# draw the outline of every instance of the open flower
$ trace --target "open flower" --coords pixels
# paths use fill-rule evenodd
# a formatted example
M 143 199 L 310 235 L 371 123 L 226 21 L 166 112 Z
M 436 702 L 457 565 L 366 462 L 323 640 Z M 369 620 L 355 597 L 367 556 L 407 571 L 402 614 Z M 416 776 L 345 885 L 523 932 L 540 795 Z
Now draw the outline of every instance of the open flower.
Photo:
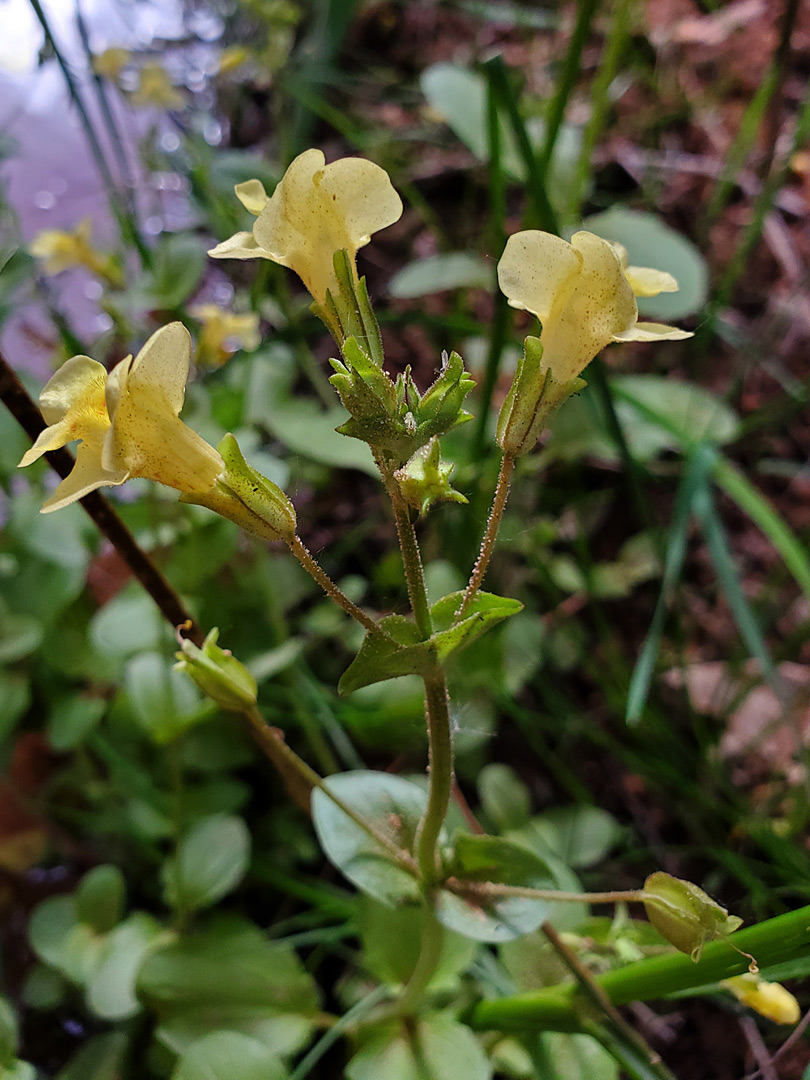
M 543 363 L 557 384 L 571 383 L 607 344 L 617 341 L 679 340 L 693 335 L 674 327 L 638 321 L 637 296 L 654 296 L 661 292 L 677 290 L 677 283 L 671 275 L 656 270 L 626 266 L 626 252 L 594 234 L 583 231 L 575 233 L 570 244 L 555 235 L 538 231 L 524 231 L 510 237 L 498 266 L 499 283 L 511 306 L 527 310 L 536 315 L 542 324 Z
M 338 287 L 333 266 L 334 253 L 346 249 L 353 269 L 357 250 L 369 242 L 372 233 L 397 221 L 402 214 L 402 204 L 385 171 L 374 163 L 360 158 L 345 158 L 327 165 L 321 151 L 310 148 L 293 161 L 269 199 L 260 181 L 252 180 L 236 186 L 236 194 L 246 209 L 257 217 L 252 232 L 240 232 L 208 252 L 214 258 L 265 258 L 295 270 L 317 303 L 324 304 L 327 289 L 337 296 Z
M 29 252 L 42 261 L 44 274 L 53 276 L 65 270 L 82 266 L 118 287 L 123 283 L 120 271 L 111 258 L 92 247 L 92 222 L 89 218 L 83 220 L 72 230 L 47 229 L 38 233 L 29 244 Z
M 191 342 L 187 329 L 177 321 L 153 333 L 135 359 L 127 357 L 108 375 L 104 366 L 83 355 L 68 360 L 44 387 L 39 400 L 48 426 L 19 463 L 26 467 L 46 452 L 80 439 L 75 467 L 42 507 L 43 512 L 53 511 L 79 499 L 98 487 L 121 484 L 135 475 L 152 479 L 191 495 L 209 492 L 225 467 L 220 454 L 179 419 L 190 362 Z
M 155 107 L 169 109 L 182 109 L 186 103 L 186 96 L 174 86 L 167 71 L 158 62 L 151 62 L 143 65 L 139 73 L 139 80 L 137 88 L 131 93 L 130 98 L 132 104 L 141 107 Z
M 190 309 L 190 314 L 201 322 L 202 326 L 198 344 L 197 362 L 204 366 L 220 366 L 225 363 L 233 352 L 240 348 L 250 351 L 255 350 L 260 343 L 259 316 L 255 313 L 235 314 L 213 303 L 196 305 Z

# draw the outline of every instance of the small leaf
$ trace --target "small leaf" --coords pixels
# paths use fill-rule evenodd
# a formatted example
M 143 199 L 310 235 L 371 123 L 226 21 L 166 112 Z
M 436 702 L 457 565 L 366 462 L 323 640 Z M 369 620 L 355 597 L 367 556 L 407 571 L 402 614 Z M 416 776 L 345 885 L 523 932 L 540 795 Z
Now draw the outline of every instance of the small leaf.
M 456 835 L 454 851 L 448 866 L 449 873 L 460 882 L 480 883 L 487 882 L 541 889 L 556 888 L 554 876 L 545 860 L 524 848 L 503 838 L 460 833 Z M 548 916 L 551 906 L 548 901 L 513 897 L 493 899 L 462 897 L 445 889 L 440 893 L 436 911 L 437 916 L 444 926 L 474 940 L 496 943 L 508 941 L 528 933 L 537 928 Z
M 340 694 L 347 694 L 380 681 L 428 671 L 433 663 L 433 653 L 430 643 L 420 640 L 419 634 L 413 622 L 403 616 L 394 615 L 381 619 L 380 626 L 390 636 L 368 632 L 357 655 L 339 681 L 338 688 Z
M 70 697 L 65 697 L 55 705 L 49 717 L 47 725 L 48 738 L 54 750 L 61 752 L 74 749 L 80 745 L 101 720 L 106 708 L 105 699 L 76 696 L 74 692 Z
M 29 937 L 31 945 L 39 959 L 54 967 L 71 981 L 79 985 L 84 985 L 98 960 L 99 955 L 104 943 L 104 937 L 97 934 L 77 917 L 75 899 L 71 896 L 56 896 L 43 901 L 34 911 L 29 926 Z
M 199 821 L 182 842 L 175 858 L 169 861 L 164 868 L 164 883 L 167 902 L 181 911 L 198 910 L 214 904 L 237 886 L 246 872 L 250 857 L 250 833 L 240 817 L 217 814 Z
M 533 818 L 531 824 L 532 832 L 543 840 L 554 853 L 569 867 L 582 868 L 591 866 L 601 861 L 622 835 L 622 829 L 613 816 L 597 807 L 583 805 L 570 807 L 557 807 Z
M 126 883 L 123 873 L 118 867 L 111 864 L 105 864 L 94 868 L 82 878 L 75 895 L 76 912 L 78 919 L 100 933 L 106 933 L 118 924 L 122 917 L 126 899 Z
M 43 639 L 43 627 L 37 619 L 29 615 L 3 612 L 0 630 L 0 664 L 9 664 L 28 656 L 37 649 Z
M 345 1074 L 348 1080 L 469 1080 L 491 1080 L 492 1068 L 483 1049 L 469 1028 L 453 1019 L 445 1013 L 433 1013 L 420 1018 L 410 1030 L 404 1026 L 390 1025 L 378 1030 L 348 1064 Z
M 360 907 L 359 926 L 364 949 L 364 964 L 380 981 L 394 986 L 406 984 L 412 975 L 419 956 L 426 913 L 424 906 L 400 906 L 393 909 L 364 897 Z M 470 964 L 477 949 L 476 943 L 458 934 L 446 932 L 443 937 L 440 956 L 428 986 L 431 991 L 449 991 L 457 987 L 459 977 Z
M 393 860 L 390 852 L 344 813 L 324 792 L 316 789 L 312 797 L 312 816 L 319 842 L 328 859 L 363 893 L 389 906 L 420 900 L 420 890 L 417 878 Z M 328 777 L 325 784 L 344 802 L 400 847 L 410 852 L 426 799 L 425 792 L 417 785 L 395 775 L 369 771 L 354 771 Z
M 499 833 L 522 826 L 528 819 L 531 807 L 531 797 L 528 789 L 509 766 L 499 763 L 493 763 L 484 767 L 479 774 L 477 784 L 483 811 Z
M 493 268 L 481 257 L 465 251 L 432 256 L 407 264 L 389 282 L 388 290 L 391 296 L 400 299 L 419 297 L 446 290 L 473 287 L 491 290 L 493 286 Z
M 185 1051 L 172 1074 L 171 1080 L 283 1080 L 289 1075 L 283 1064 L 274 1052 L 262 1043 L 248 1036 L 230 1031 L 217 1031 L 191 1043 Z
M 460 649 L 470 644 L 493 626 L 524 609 L 520 601 L 484 592 L 478 592 L 461 622 L 452 627 L 452 621 L 463 599 L 463 591 L 444 596 L 431 607 L 431 614 L 436 630 L 431 639 L 436 648 L 438 660 L 443 661 Z
M 134 716 L 143 729 L 156 744 L 162 745 L 172 741 L 193 726 L 209 717 L 213 706 L 202 700 L 194 684 L 181 673 L 175 670 L 164 655 L 150 652 L 137 655 L 127 665 L 125 683 L 130 705 Z
M 18 1025 L 16 1015 L 9 1001 L 4 997 L 0 995 L 0 1076 L 4 1075 L 3 1070 L 10 1067 L 15 1060 L 18 1048 Z
M 70 1061 L 68 1065 L 57 1074 L 56 1080 L 120 1080 L 125 1056 L 128 1046 L 128 1036 L 122 1032 L 110 1032 L 92 1037 Z
M 145 958 L 165 932 L 161 924 L 146 913 L 136 912 L 114 929 L 108 936 L 100 952 L 97 962 L 88 978 L 86 997 L 87 1005 L 94 1014 L 106 1020 L 124 1020 L 136 1014 L 142 1008 L 134 992 L 139 969 Z

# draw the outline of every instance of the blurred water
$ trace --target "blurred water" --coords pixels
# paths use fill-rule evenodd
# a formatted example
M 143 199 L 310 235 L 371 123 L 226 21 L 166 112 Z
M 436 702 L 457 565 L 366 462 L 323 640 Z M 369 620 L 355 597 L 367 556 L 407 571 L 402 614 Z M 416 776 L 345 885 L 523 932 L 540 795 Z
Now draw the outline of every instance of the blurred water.
M 94 238 L 102 248 L 113 241 L 116 231 L 104 187 L 56 59 L 39 60 L 45 34 L 28 0 L 0 0 L 0 132 L 15 143 L 14 152 L 0 164 L 0 180 L 7 200 L 16 211 L 23 243 L 45 228 L 71 228 L 88 216 L 94 222 Z M 222 33 L 222 19 L 210 9 L 173 0 L 42 0 L 52 33 L 77 82 L 116 178 L 122 180 L 103 128 L 77 20 L 77 2 L 86 27 L 91 51 L 97 54 L 110 47 L 125 47 L 141 58 L 158 59 L 177 82 L 199 95 L 216 63 L 216 51 L 211 45 Z M 138 141 L 155 126 L 166 150 L 178 147 L 180 141 L 170 120 L 159 108 L 133 109 L 120 92 L 111 85 L 109 99 L 122 138 L 144 231 L 151 235 L 187 224 L 188 207 L 183 195 L 184 178 L 167 172 L 148 177 L 139 163 Z M 54 298 L 80 338 L 91 339 L 106 328 L 110 318 L 99 309 L 100 285 L 79 269 L 66 272 L 53 282 Z M 1 330 L 0 345 L 16 365 L 47 372 L 48 348 L 36 347 L 39 335 L 54 336 L 39 303 L 25 302 Z

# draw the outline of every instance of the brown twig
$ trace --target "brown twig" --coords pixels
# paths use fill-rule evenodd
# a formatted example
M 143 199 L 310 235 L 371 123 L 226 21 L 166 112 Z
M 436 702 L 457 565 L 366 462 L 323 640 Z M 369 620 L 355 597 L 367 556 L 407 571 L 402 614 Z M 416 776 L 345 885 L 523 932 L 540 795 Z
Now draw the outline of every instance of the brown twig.
M 183 628 L 183 634 L 197 645 L 202 645 L 204 635 L 185 607 L 180 598 L 146 552 L 139 546 L 132 533 L 102 495 L 97 490 L 83 497 L 79 502 L 100 531 L 111 543 L 172 626 Z M 24 387 L 14 370 L 0 353 L 0 399 L 34 442 L 46 425 L 39 409 Z M 63 448 L 45 454 L 48 462 L 61 478 L 65 478 L 75 466 L 75 459 L 70 452 Z

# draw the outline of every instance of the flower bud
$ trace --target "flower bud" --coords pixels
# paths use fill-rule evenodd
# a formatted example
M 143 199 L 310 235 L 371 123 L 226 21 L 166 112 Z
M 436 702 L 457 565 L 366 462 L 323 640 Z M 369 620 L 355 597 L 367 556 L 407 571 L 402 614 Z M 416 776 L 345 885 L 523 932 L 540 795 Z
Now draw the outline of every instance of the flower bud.
M 801 1010 L 798 1002 L 794 995 L 779 983 L 767 981 L 758 974 L 747 973 L 742 975 L 723 980 L 721 985 L 731 992 L 742 1004 L 775 1023 L 787 1025 L 795 1025 L 801 1017 Z
M 417 450 L 407 463 L 394 474 L 401 493 L 408 504 L 416 508 L 424 515 L 436 501 L 450 501 L 460 503 L 468 503 L 466 497 L 451 487 L 449 478 L 454 466 L 441 460 L 439 441 L 435 437 L 429 443 Z
M 206 695 L 222 708 L 228 711 L 242 712 L 246 707 L 255 704 L 257 696 L 257 683 L 247 668 L 228 651 L 221 648 L 216 644 L 220 631 L 214 627 L 207 636 L 201 649 L 188 639 L 182 639 L 180 652 L 176 654 L 179 662 L 175 665 L 175 669 L 185 671 Z
M 697 886 L 690 882 L 676 878 L 662 871 L 658 871 L 649 876 L 645 882 L 643 893 L 644 906 L 649 920 L 662 936 L 679 950 L 689 954 L 695 962 L 699 959 L 704 945 L 709 941 L 727 937 L 741 926 L 742 919 L 732 915 Z

